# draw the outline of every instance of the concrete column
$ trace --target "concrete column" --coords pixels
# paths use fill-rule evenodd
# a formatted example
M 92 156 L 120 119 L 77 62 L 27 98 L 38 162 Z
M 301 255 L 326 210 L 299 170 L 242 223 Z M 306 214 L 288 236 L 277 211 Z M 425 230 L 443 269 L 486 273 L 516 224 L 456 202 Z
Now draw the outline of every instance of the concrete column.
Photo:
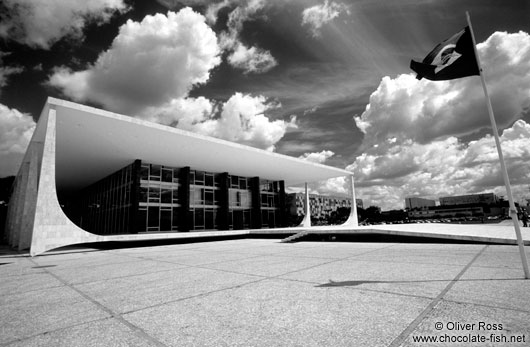
M 190 167 L 184 167 L 180 169 L 179 176 L 179 203 L 181 206 L 181 215 L 180 232 L 187 232 L 190 230 L 191 220 L 192 216 L 190 210 Z
M 37 198 L 39 174 L 39 166 L 38 159 L 40 155 L 42 144 L 40 143 L 32 143 L 28 148 L 30 158 L 27 182 L 23 207 L 22 218 L 23 218 L 18 245 L 18 251 L 31 247 L 31 243 L 32 233 L 35 219 L 36 207 L 35 202 Z
M 311 215 L 310 202 L 307 181 L 305 184 L 305 206 L 304 204 L 305 210 L 305 215 L 300 225 L 302 227 L 311 227 Z
M 261 204 L 260 177 L 252 177 L 250 181 L 251 189 L 252 204 L 251 211 L 251 228 L 256 229 L 261 229 L 262 225 Z
M 220 174 L 219 179 L 220 180 L 219 189 L 217 192 L 219 195 L 219 207 L 217 211 L 218 230 L 229 230 L 229 190 L 230 184 L 229 179 L 229 174 L 225 172 Z
M 358 225 L 358 218 L 357 211 L 356 198 L 354 186 L 354 180 L 353 175 L 350 175 L 351 187 L 350 191 L 352 203 L 351 207 L 350 214 L 346 222 L 341 225 L 346 226 L 357 227 Z

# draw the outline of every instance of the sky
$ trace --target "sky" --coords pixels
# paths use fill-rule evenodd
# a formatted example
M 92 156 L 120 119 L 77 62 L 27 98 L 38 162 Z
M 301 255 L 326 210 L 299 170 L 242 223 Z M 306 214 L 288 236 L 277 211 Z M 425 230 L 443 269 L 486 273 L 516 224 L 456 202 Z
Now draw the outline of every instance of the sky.
M 417 196 L 436 200 L 444 196 L 491 192 L 507 197 L 479 76 L 448 81 L 417 80 L 409 67 L 411 59 L 421 60 L 437 44 L 467 26 L 465 11 L 470 13 L 478 51 L 501 138 L 504 155 L 516 203 L 530 197 L 530 1 L 524 0 L 302 0 L 179 0 L 47 0 L 4 0 L 0 5 L 0 177 L 15 175 L 47 96 L 51 96 L 307 160 L 350 170 L 354 174 L 356 194 L 366 206 L 375 205 L 385 210 L 403 208 L 405 197 Z M 338 178 L 310 184 L 310 192 L 324 194 L 348 194 L 347 179 Z

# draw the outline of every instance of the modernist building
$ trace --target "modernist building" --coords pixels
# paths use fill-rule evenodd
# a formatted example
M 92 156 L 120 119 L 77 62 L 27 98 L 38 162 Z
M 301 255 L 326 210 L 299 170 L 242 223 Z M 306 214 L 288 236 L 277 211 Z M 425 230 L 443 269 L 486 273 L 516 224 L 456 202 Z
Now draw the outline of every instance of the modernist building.
M 498 197 L 493 193 L 485 193 L 483 194 L 474 194 L 457 196 L 441 197 L 440 200 L 440 206 L 456 205 L 477 204 L 497 204 L 499 201 Z
M 70 244 L 99 241 L 161 239 L 218 235 L 239 235 L 244 231 L 285 226 L 285 187 L 306 184 L 305 204 L 307 213 L 309 206 L 307 183 L 346 175 L 351 181 L 351 197 L 355 199 L 352 174 L 348 171 L 189 132 L 49 97 L 44 107 L 15 181 L 6 226 L 7 241 L 19 250 L 29 248 L 32 255 Z M 353 208 L 346 224 L 357 226 L 356 208 Z M 306 214 L 301 226 L 310 227 L 310 213 Z
M 326 218 L 340 207 L 351 208 L 351 198 L 338 196 L 332 196 L 313 194 L 309 194 L 310 211 L 312 218 Z M 292 216 L 305 216 L 305 193 L 288 193 L 286 203 L 288 213 Z M 356 199 L 356 208 L 363 208 L 363 204 L 362 199 Z
M 432 207 L 436 205 L 435 201 L 433 200 L 416 197 L 408 197 L 406 198 L 405 199 L 405 208 L 408 209 L 420 209 L 428 207 Z

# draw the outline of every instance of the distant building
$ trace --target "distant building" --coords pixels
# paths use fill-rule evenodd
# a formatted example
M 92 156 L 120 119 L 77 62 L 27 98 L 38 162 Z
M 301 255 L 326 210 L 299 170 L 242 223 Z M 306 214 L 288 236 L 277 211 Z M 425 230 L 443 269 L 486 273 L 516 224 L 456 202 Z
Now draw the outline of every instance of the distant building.
M 495 194 L 491 193 L 485 193 L 483 194 L 472 194 L 468 195 L 454 196 L 444 197 L 440 198 L 440 206 L 458 205 L 479 204 L 496 204 L 499 202 L 499 198 Z
M 416 197 L 409 197 L 405 198 L 405 208 L 410 210 L 411 209 L 421 209 L 427 207 L 434 206 L 436 205 L 434 200 L 432 200 Z
M 328 196 L 313 194 L 309 194 L 311 216 L 314 218 L 326 218 L 340 207 L 351 208 L 351 198 L 335 196 Z M 292 216 L 300 216 L 304 215 L 305 193 L 292 193 L 287 195 L 286 203 L 288 212 Z M 363 208 L 363 204 L 362 199 L 356 199 L 358 209 L 359 208 Z

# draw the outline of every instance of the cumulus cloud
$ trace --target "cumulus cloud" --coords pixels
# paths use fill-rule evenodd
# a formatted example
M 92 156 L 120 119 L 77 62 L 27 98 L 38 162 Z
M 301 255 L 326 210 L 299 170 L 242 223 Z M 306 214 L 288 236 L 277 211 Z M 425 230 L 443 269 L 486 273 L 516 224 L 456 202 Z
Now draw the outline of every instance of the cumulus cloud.
M 265 7 L 266 2 L 263 0 L 252 0 L 248 1 L 224 1 L 210 6 L 207 11 L 207 16 L 211 22 L 215 23 L 217 19 L 217 14 L 219 10 L 234 3 L 238 5 L 229 13 L 227 25 L 228 30 L 221 34 L 221 46 L 227 53 L 227 61 L 231 66 L 241 69 L 246 73 L 265 73 L 274 67 L 278 64 L 276 60 L 269 51 L 263 49 L 255 46 L 247 47 L 240 39 L 240 32 L 242 31 L 244 22 L 251 20 Z
M 299 158 L 307 160 L 312 162 L 319 163 L 324 163 L 324 162 L 335 154 L 334 152 L 328 150 L 324 150 L 320 152 L 305 153 L 299 157 Z
M 401 75 L 394 79 L 387 77 L 383 78 L 378 88 L 370 97 L 370 101 L 362 115 L 354 119 L 358 127 L 365 133 L 365 148 L 385 142 L 388 137 L 395 137 L 398 143 L 409 139 L 422 143 L 450 136 L 462 136 L 490 126 L 483 91 L 478 77 L 471 77 L 450 81 L 440 81 L 416 80 L 412 74 Z M 504 32 L 495 32 L 483 43 L 478 45 L 478 51 L 485 73 L 497 121 L 500 128 L 509 126 L 530 108 L 530 34 L 522 32 L 511 34 Z
M 296 126 L 296 120 L 271 120 L 267 115 L 267 111 L 280 107 L 279 103 L 267 99 L 261 95 L 254 96 L 235 92 L 225 103 L 201 97 L 190 97 L 189 92 L 194 86 L 207 82 L 211 72 L 220 62 L 220 48 L 215 34 L 205 22 L 205 17 L 189 8 L 185 8 L 176 13 L 168 12 L 167 16 L 160 14 L 145 17 L 140 23 L 129 21 L 121 27 L 110 48 L 99 56 L 94 65 L 83 71 L 73 71 L 65 67 L 57 68 L 47 83 L 62 90 L 65 95 L 79 102 L 91 101 L 102 105 L 112 111 L 134 115 L 151 121 L 264 149 L 274 150 L 274 146 L 284 135 L 289 128 Z
M 35 123 L 30 115 L 21 113 L 15 109 L 11 109 L 0 103 L 0 134 L 3 134 L 0 138 L 0 167 L 0 177 L 15 175 L 18 168 L 19 167 L 35 127 Z
M 296 127 L 296 118 L 292 117 L 290 121 L 278 120 L 271 120 L 264 114 L 269 110 L 280 107 L 278 103 L 268 100 L 262 96 L 254 96 L 240 93 L 236 93 L 223 103 L 215 103 L 203 97 L 196 98 L 176 99 L 162 107 L 149 109 L 144 112 L 144 118 L 164 124 L 175 126 L 182 129 L 260 148 L 273 151 L 277 142 L 283 137 L 289 128 Z
M 227 58 L 228 63 L 234 67 L 241 69 L 246 73 L 263 73 L 271 69 L 278 64 L 277 62 L 270 52 L 254 46 L 249 48 L 239 41 L 235 40 L 233 42 L 227 45 L 232 51 Z
M 331 1 L 326 0 L 323 5 L 318 5 L 311 7 L 305 9 L 302 14 L 302 25 L 308 26 L 311 33 L 313 37 L 319 37 L 323 25 L 331 21 L 337 17 L 344 12 L 349 14 L 349 8 L 344 4 L 338 3 Z
M 166 103 L 173 99 L 185 97 L 194 85 L 204 83 L 210 78 L 210 70 L 220 63 L 219 50 L 215 33 L 206 25 L 204 17 L 189 8 L 185 8 L 177 13 L 168 12 L 167 16 L 162 14 L 147 16 L 140 22 L 129 21 L 121 27 L 119 33 L 108 50 L 100 55 L 94 65 L 83 71 L 73 71 L 64 67 L 58 68 L 48 81 L 50 85 L 60 88 L 64 94 L 78 101 L 90 101 L 99 103 L 110 110 L 134 114 L 147 106 L 154 106 Z
M 436 199 L 442 196 L 486 192 L 494 192 L 501 195 L 506 194 L 498 160 L 497 150 L 492 136 L 488 135 L 467 143 L 460 140 L 464 134 L 476 138 L 480 129 L 491 129 L 482 88 L 478 76 L 450 81 L 433 82 L 426 80 L 418 81 L 410 74 L 393 78 L 385 77 L 370 97 L 370 101 L 363 113 L 355 119 L 356 125 L 364 134 L 361 152 L 354 163 L 346 169 L 354 170 L 358 195 L 384 208 L 402 207 L 404 196 L 420 196 Z M 511 182 L 516 195 L 522 197 L 530 178 L 530 125 L 519 118 L 530 109 L 530 42 L 530 35 L 524 32 L 514 33 L 496 32 L 477 47 L 484 70 L 497 122 L 500 129 L 505 129 L 501 137 L 502 146 Z M 394 202 L 387 197 L 396 197 Z
M 385 153 L 379 153 L 375 150 L 361 155 L 347 169 L 353 171 L 358 195 L 381 207 L 392 208 L 403 206 L 403 199 L 407 196 L 419 196 L 437 199 L 443 196 L 485 192 L 495 192 L 501 195 L 506 195 L 495 144 L 492 136 L 488 135 L 466 144 L 453 137 L 424 144 L 409 141 Z M 519 119 L 512 127 L 505 130 L 501 137 L 502 148 L 512 186 L 518 197 L 522 197 L 530 180 L 530 124 Z M 387 197 L 395 197 L 396 201 L 389 201 Z
M 94 22 L 100 24 L 108 22 L 114 13 L 128 11 L 127 5 L 121 0 L 48 0 L 44 1 L 26 0 L 4 0 L 4 5 L 7 11 L 0 15 L 0 37 L 18 42 L 34 48 L 48 49 L 56 42 L 66 36 L 78 39 L 83 37 L 83 29 L 88 22 Z

